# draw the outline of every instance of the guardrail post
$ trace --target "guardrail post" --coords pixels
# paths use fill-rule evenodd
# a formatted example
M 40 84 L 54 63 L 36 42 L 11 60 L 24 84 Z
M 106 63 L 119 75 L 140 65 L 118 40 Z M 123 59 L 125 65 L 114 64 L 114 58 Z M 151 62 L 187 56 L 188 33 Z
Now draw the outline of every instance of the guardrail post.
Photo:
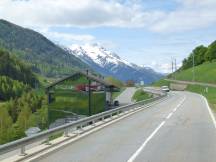
M 105 122 L 105 117 L 104 116 L 101 118 L 102 122 Z
M 125 110 L 124 109 L 123 114 L 126 114 L 128 112 Z
M 95 124 L 95 120 L 92 121 L 92 126 L 93 126 L 97 125 Z
M 26 156 L 27 154 L 25 151 L 25 146 L 21 146 L 20 155 L 21 156 Z
M 69 129 L 66 129 L 64 132 L 64 137 L 69 137 Z
M 49 139 L 49 138 L 48 136 L 45 142 L 46 145 L 51 145 L 51 143 Z
M 117 116 L 121 115 L 120 114 L 120 111 L 117 111 Z
M 113 117 L 113 115 L 111 113 L 110 116 L 111 120 Z

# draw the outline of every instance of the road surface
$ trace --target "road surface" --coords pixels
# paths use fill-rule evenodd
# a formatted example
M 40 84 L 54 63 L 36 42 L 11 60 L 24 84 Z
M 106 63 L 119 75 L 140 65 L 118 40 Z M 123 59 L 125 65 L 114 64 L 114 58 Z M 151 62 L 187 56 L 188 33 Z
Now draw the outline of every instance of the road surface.
M 129 87 L 127 88 L 115 99 L 118 100 L 121 105 L 132 104 L 133 103 L 132 98 L 137 89 L 134 87 Z
M 216 88 L 216 84 L 207 83 L 192 81 L 185 81 L 170 79 L 164 79 L 164 80 L 176 83 L 183 84 L 197 85 L 201 86 L 212 87 Z
M 216 162 L 216 128 L 210 115 L 210 112 L 204 98 L 197 94 L 186 92 L 172 92 L 167 100 L 147 109 L 141 111 L 119 121 L 99 131 L 89 135 L 82 139 L 46 156 L 42 159 L 37 159 L 36 162 Z

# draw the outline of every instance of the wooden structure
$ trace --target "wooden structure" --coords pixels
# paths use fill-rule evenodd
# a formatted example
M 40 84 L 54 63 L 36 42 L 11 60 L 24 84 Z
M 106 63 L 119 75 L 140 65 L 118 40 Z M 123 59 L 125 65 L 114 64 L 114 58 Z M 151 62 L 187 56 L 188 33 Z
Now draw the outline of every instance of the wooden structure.
M 77 86 L 77 89 L 84 90 L 87 92 L 88 92 L 88 108 L 89 116 L 93 115 L 92 114 L 91 101 L 92 95 L 92 91 L 95 91 L 95 85 L 92 85 L 94 81 L 95 82 L 99 83 L 104 87 L 100 90 L 104 91 L 106 97 L 105 98 L 105 110 L 108 110 L 110 105 L 113 105 L 112 97 L 112 93 L 115 92 L 119 91 L 119 88 L 113 85 L 106 82 L 103 77 L 100 77 L 94 74 L 93 74 L 87 70 L 88 71 L 78 71 L 74 73 L 55 82 L 46 87 L 46 91 L 48 98 L 48 104 L 52 102 L 52 96 L 53 92 L 52 88 L 58 85 L 63 82 L 71 79 L 76 77 L 83 76 L 88 80 L 88 85 L 84 85 L 84 89 L 82 84 L 82 86 Z

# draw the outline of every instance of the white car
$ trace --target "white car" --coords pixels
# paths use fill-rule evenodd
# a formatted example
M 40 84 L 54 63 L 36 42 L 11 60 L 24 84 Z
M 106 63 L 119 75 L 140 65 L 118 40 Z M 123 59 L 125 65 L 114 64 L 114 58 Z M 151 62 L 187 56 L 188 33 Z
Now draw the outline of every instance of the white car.
M 170 90 L 168 86 L 162 86 L 161 89 L 163 92 L 169 92 Z

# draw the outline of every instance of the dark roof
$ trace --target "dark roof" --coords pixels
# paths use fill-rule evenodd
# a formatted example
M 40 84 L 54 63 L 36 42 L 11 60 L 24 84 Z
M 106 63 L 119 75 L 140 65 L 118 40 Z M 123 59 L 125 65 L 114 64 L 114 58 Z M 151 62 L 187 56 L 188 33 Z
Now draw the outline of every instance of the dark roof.
M 46 87 L 46 89 L 47 89 L 51 88 L 60 83 L 64 81 L 74 77 L 78 75 L 83 75 L 89 78 L 94 81 L 96 81 L 106 86 L 107 87 L 112 87 L 119 88 L 114 85 L 110 84 L 107 82 L 102 78 L 94 75 L 88 71 L 78 71 L 74 73 L 73 74 L 63 78 L 53 83 Z

